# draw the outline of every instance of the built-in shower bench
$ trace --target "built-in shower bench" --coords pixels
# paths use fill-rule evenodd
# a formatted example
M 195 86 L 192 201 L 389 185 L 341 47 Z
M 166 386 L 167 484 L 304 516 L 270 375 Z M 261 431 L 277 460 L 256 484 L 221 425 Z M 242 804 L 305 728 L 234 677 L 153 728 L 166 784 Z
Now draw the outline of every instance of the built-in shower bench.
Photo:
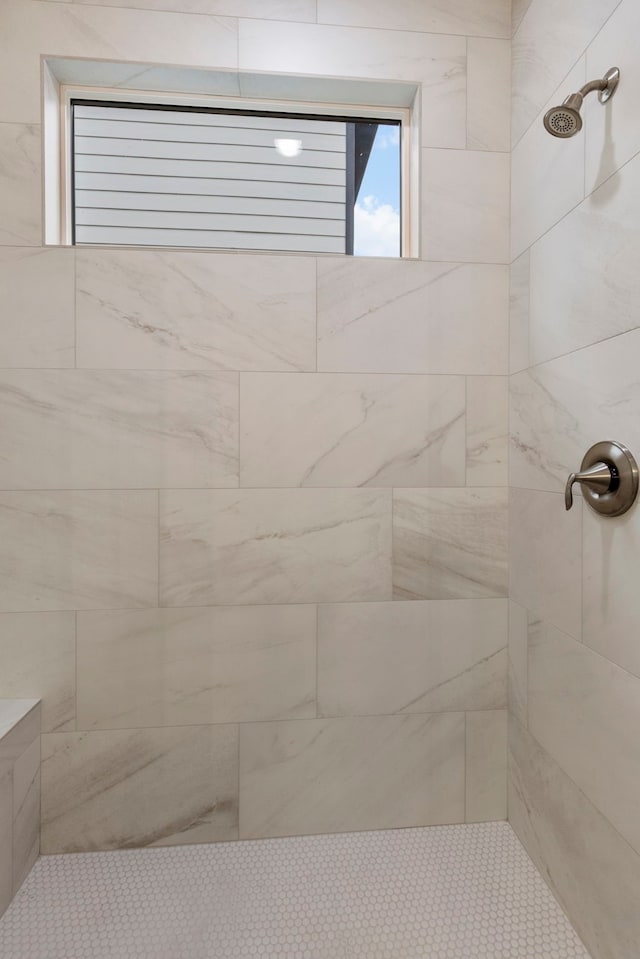
M 40 701 L 35 699 L 0 699 L 0 916 L 5 911 L 38 857 L 40 832 Z

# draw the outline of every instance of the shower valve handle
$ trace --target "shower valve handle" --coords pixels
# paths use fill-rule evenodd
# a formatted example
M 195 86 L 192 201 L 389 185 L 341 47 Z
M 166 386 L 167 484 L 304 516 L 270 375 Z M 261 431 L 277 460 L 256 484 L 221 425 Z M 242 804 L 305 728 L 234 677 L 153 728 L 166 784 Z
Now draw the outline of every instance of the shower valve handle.
M 640 474 L 635 458 L 624 445 L 616 441 L 607 441 L 597 443 L 589 449 L 583 458 L 579 472 L 569 474 L 565 490 L 565 507 L 569 511 L 573 504 L 573 487 L 575 483 L 581 483 L 584 502 L 600 515 L 612 517 L 621 515 L 631 508 L 638 494 Z
M 586 470 L 576 473 L 571 473 L 567 481 L 565 489 L 565 504 L 566 510 L 571 510 L 573 503 L 573 485 L 577 482 L 585 485 L 596 493 L 603 493 L 608 491 L 611 487 L 614 477 L 614 473 L 611 467 L 603 462 L 598 462 Z

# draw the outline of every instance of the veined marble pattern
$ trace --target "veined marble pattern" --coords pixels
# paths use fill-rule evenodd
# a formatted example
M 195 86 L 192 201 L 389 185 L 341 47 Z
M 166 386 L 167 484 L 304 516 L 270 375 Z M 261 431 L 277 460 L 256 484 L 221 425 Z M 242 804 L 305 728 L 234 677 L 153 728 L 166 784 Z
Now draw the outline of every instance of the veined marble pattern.
M 240 17 L 311 22 L 316 22 L 316 0 L 178 0 L 180 14 L 201 14 L 219 16 Z M 127 0 L 127 7 L 160 11 L 177 11 L 176 0 Z M 123 0 L 48 0 L 48 2 L 55 2 L 112 6 L 119 6 Z
M 577 497 L 571 511 L 566 511 L 562 494 L 512 489 L 510 513 L 510 596 L 517 603 L 526 609 L 535 611 L 544 620 L 578 639 L 581 634 L 581 573 L 580 562 L 582 539 L 582 497 Z
M 271 606 L 107 611 L 78 613 L 78 729 L 162 726 L 315 717 L 316 679 L 316 611 L 314 606 Z
M 238 741 L 236 725 L 223 726 L 191 726 L 157 729 L 140 729 L 48 734 L 42 738 L 42 853 L 68 852 L 156 845 L 175 845 L 237 838 Z
M 77 358 L 79 367 L 149 369 L 265 370 L 309 370 L 315 368 L 315 260 L 310 257 L 269 256 L 195 251 L 151 251 L 80 250 L 77 254 Z
M 160 492 L 160 601 L 162 606 L 323 602 L 391 599 L 391 492 L 387 490 L 277 489 L 271 490 Z
M 469 37 L 467 51 L 467 72 L 468 76 L 467 97 L 468 102 L 467 117 L 467 141 L 467 149 L 510 152 L 510 76 L 511 64 L 510 49 L 510 40 Z
M 530 253 L 529 249 L 510 265 L 510 322 L 509 329 L 510 352 L 509 368 L 511 374 L 527 368 L 529 364 L 529 322 L 530 300 Z
M 534 120 L 544 104 L 621 0 L 566 0 L 560 5 L 554 0 L 533 0 L 530 5 L 513 39 L 512 98 L 512 143 L 516 144 Z
M 421 257 L 434 261 L 490 263 L 509 263 L 509 180 L 510 158 L 506 153 L 475 151 L 424 149 L 422 153 L 423 188 L 421 217 L 422 231 Z
M 592 75 L 597 76 L 601 64 L 606 61 L 618 66 L 625 81 L 617 91 L 607 110 L 592 111 L 585 143 L 586 153 L 586 191 L 589 192 L 618 170 L 640 150 L 640 133 L 637 121 L 635 90 L 640 82 L 640 69 L 636 52 L 635 38 L 640 30 L 640 11 L 634 0 L 623 0 L 587 49 L 588 72 L 597 71 Z M 635 278 L 635 272 L 625 274 L 625 279 Z
M 318 368 L 323 371 L 453 374 L 503 374 L 507 372 L 508 330 L 508 268 L 504 266 L 469 264 L 441 264 L 404 260 L 369 260 L 343 257 L 318 259 Z
M 258 954 L 266 959 L 346 959 L 422 959 L 429 954 L 444 959 L 523 959 L 523 947 L 528 959 L 588 959 L 587 954 L 552 894 L 507 823 L 491 823 L 225 843 L 181 847 L 43 857 L 0 927 L 0 949 L 5 959 L 87 959 L 88 948 L 92 959 L 245 959 Z
M 31 492 L 0 492 L 0 611 L 23 611 L 152 606 L 157 602 L 157 566 L 158 560 L 157 495 L 155 491 Z
M 505 819 L 507 815 L 507 709 L 498 709 L 466 713 L 466 767 L 465 782 L 466 786 L 465 817 L 467 822 L 488 821 Z
M 511 255 L 514 260 L 584 198 L 584 142 L 581 135 L 568 139 L 559 139 L 547 133 L 543 124 L 544 113 L 550 107 L 562 102 L 568 94 L 580 88 L 586 81 L 586 64 L 583 56 L 546 103 L 513 151 L 511 170 Z M 565 268 L 565 282 L 569 281 L 565 249 L 562 257 Z M 587 101 L 585 111 L 592 105 Z
M 242 437 L 241 485 L 249 487 L 340 486 L 376 486 L 465 485 L 465 383 L 462 377 L 432 377 L 365 374 L 244 374 L 241 378 Z
M 467 377 L 467 449 L 466 480 L 468 486 L 494 486 L 507 485 L 508 481 L 509 390 L 509 382 L 507 377 Z
M 559 766 L 517 722 L 510 722 L 510 761 L 509 817 L 512 826 L 576 927 L 595 959 L 628 959 L 633 956 L 640 938 L 640 914 L 638 910 L 638 890 L 640 886 L 640 858 Z
M 529 731 L 636 850 L 640 853 L 640 824 L 637 813 L 640 796 L 640 758 L 635 747 L 635 732 L 640 721 L 640 680 L 578 642 L 543 622 L 530 622 L 528 689 Z
M 511 378 L 511 481 L 516 486 L 562 491 L 568 474 L 579 466 L 587 449 L 601 439 L 617 439 L 634 451 L 640 447 L 640 423 L 637 413 L 640 402 L 640 385 L 637 372 L 640 355 L 640 330 L 636 330 L 519 373 Z
M 583 557 L 582 561 L 583 579 L 583 640 L 585 644 L 640 678 L 640 649 L 637 640 L 637 626 L 640 615 L 640 593 L 637 588 L 636 576 L 638 551 L 640 547 L 640 511 L 637 507 L 620 517 L 612 518 L 603 529 L 603 518 L 589 509 L 584 509 L 583 528 Z
M 527 668 L 528 646 L 528 611 L 516 603 L 509 601 L 508 677 L 508 701 L 510 713 L 526 728 L 528 723 L 527 712 Z
M 0 245 L 10 246 L 41 245 L 41 149 L 40 126 L 34 125 L 0 123 L 0 205 L 2 209 L 2 217 L 0 223 Z
M 444 599 L 501 597 L 507 595 L 507 515 L 508 495 L 506 489 L 468 488 L 464 489 L 415 489 L 394 491 L 393 570 L 394 596 L 398 599 Z
M 244 725 L 240 728 L 240 838 L 267 837 L 456 822 L 464 821 L 464 714 L 452 712 L 442 714 L 311 720 L 303 722 Z
M 637 268 L 640 246 L 637 225 L 640 214 L 640 157 L 636 157 L 535 244 L 531 251 L 531 362 L 539 363 L 634 329 L 638 326 L 637 305 L 640 294 L 640 279 Z M 571 270 L 567 273 L 566 250 L 571 250 Z
M 406 0 L 394 10 L 383 0 L 318 0 L 318 21 L 337 24 L 378 27 L 390 30 L 405 29 L 433 33 L 460 34 L 474 36 L 509 37 L 509 0 L 410 0 Z
M 318 609 L 318 710 L 322 716 L 358 715 L 488 709 L 506 706 L 506 655 L 507 617 L 506 600 L 426 601 L 327 605 Z
M 0 488 L 101 489 L 183 487 L 232 487 L 238 485 L 238 375 L 233 373 L 88 371 L 0 371 Z
M 76 649 L 75 614 L 69 610 L 64 612 L 0 613 L 0 699 L 12 699 L 25 696 L 41 700 L 42 730 L 46 732 L 71 730 L 75 728 L 75 691 Z
M 0 286 L 2 290 L 3 304 L 0 314 L 0 367 L 73 367 L 74 360 L 74 251 L 62 249 L 0 248 Z

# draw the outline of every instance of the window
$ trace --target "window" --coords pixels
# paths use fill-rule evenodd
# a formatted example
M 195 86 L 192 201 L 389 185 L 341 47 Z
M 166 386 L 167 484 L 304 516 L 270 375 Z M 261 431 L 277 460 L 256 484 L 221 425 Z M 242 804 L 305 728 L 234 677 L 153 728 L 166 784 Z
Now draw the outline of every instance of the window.
M 72 146 L 71 201 L 72 239 L 75 244 L 112 244 L 393 256 L 401 256 L 401 125 L 398 119 L 223 109 L 143 103 L 71 99 Z

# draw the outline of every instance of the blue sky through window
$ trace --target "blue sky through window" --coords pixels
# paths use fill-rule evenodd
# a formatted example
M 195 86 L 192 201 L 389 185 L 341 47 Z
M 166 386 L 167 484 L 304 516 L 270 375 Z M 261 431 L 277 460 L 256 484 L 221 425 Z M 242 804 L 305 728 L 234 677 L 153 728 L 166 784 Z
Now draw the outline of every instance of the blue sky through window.
M 395 257 L 400 256 L 400 126 L 380 125 L 377 131 L 370 157 L 357 199 L 354 212 L 354 255 Z

